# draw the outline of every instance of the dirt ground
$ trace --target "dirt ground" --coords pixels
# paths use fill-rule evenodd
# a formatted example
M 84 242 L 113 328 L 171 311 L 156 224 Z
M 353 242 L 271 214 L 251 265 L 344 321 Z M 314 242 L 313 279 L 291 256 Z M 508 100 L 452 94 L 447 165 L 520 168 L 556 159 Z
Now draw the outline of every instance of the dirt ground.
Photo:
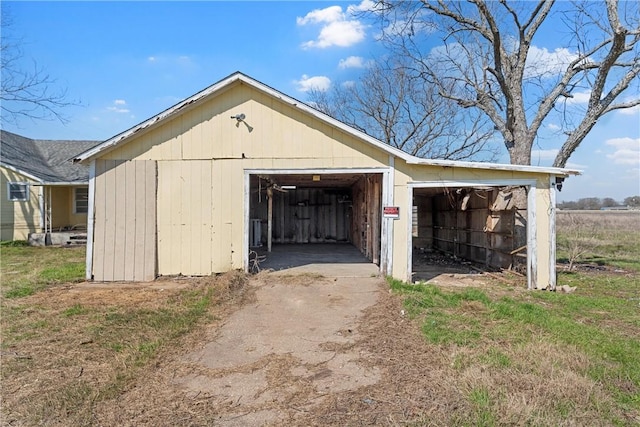
M 138 375 L 139 379 L 115 399 L 95 402 L 92 425 L 119 426 L 192 426 L 215 425 L 227 426 L 282 425 L 302 426 L 351 425 L 404 425 L 418 422 L 436 426 L 452 412 L 463 417 L 471 411 L 462 391 L 458 391 L 452 380 L 457 373 L 450 362 L 455 356 L 428 345 L 420 333 L 420 327 L 406 316 L 398 296 L 391 293 L 381 277 L 322 277 L 310 274 L 288 275 L 264 272 L 251 278 L 244 297 L 217 308 L 213 322 L 180 339 L 180 347 L 164 351 Z M 106 301 L 123 305 L 131 304 L 152 309 L 178 290 L 194 286 L 193 279 L 161 280 L 146 284 L 80 284 L 57 287 L 35 295 L 29 303 L 64 307 L 77 303 L 88 306 Z M 17 398 L 46 373 L 26 374 L 20 384 L 3 384 L 15 388 Z M 92 371 L 99 376 L 100 368 L 85 360 L 82 378 L 86 380 Z M 456 277 L 447 275 L 443 280 L 455 283 Z M 34 358 L 46 359 L 45 355 L 34 354 Z M 51 373 L 60 374 L 57 367 Z M 70 371 L 67 376 L 79 375 Z
M 417 326 L 410 327 L 399 300 L 378 277 L 350 278 L 320 278 L 310 275 L 285 276 L 267 273 L 255 276 L 250 280 L 248 302 L 238 308 L 232 308 L 204 329 L 188 336 L 181 347 L 164 353 L 141 375 L 141 379 L 118 398 L 97 403 L 95 419 L 97 425 L 143 426 L 206 425 L 238 426 L 257 425 L 396 425 L 419 420 L 431 411 L 445 411 L 450 406 L 461 412 L 462 396 L 451 395 L 446 372 L 423 369 L 432 364 L 441 364 L 443 355 L 429 352 Z M 69 297 L 84 304 L 104 298 L 118 298 L 118 290 L 111 285 L 88 288 L 78 285 L 48 293 L 47 299 L 62 302 Z M 122 293 L 127 303 L 142 304 L 152 307 L 154 298 L 163 298 L 167 290 L 189 286 L 187 282 L 159 282 L 139 286 L 132 292 Z
M 101 403 L 96 409 L 100 425 L 144 426 L 195 425 L 245 426 L 264 425 L 394 425 L 413 421 L 431 410 L 446 411 L 441 405 L 451 405 L 460 411 L 463 399 L 451 394 L 444 371 L 430 372 L 422 368 L 432 363 L 442 364 L 439 354 L 430 354 L 417 326 L 410 327 L 398 298 L 391 294 L 381 278 L 320 278 L 308 275 L 292 276 L 261 274 L 250 281 L 253 294 L 250 302 L 211 325 L 200 334 L 194 334 L 184 346 L 160 358 L 139 383 L 118 399 Z

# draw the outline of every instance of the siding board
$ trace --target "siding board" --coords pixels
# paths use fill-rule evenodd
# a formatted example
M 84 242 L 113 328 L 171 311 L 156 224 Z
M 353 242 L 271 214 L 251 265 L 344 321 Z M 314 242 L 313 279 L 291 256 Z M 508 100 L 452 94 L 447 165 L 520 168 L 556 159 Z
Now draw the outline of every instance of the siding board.
M 155 161 L 132 161 L 96 160 L 95 225 L 95 236 L 93 260 L 93 278 L 98 281 L 131 281 L 152 280 L 155 276 L 156 263 L 155 240 L 156 219 L 155 210 L 156 184 Z
M 145 226 L 136 226 L 134 232 L 129 234 L 134 242 L 134 258 L 132 275 L 137 280 L 144 280 L 144 267 L 146 259 L 147 250 L 146 245 Z M 136 218 L 146 218 L 147 214 L 146 205 L 145 189 L 147 185 L 146 168 L 148 162 L 144 162 L 144 166 L 133 169 L 134 176 L 135 194 L 139 196 L 134 199 L 134 209 L 128 209 L 134 212 L 134 223 Z
M 135 233 L 136 227 L 136 217 L 137 195 L 140 199 L 143 194 L 137 194 L 136 168 L 134 162 L 126 162 L 124 172 L 124 190 L 125 196 L 123 206 L 125 210 L 124 217 L 124 238 L 125 244 L 124 257 L 122 264 L 124 268 L 123 277 L 134 277 L 136 261 L 142 262 L 143 259 L 136 260 L 136 246 L 137 242 Z

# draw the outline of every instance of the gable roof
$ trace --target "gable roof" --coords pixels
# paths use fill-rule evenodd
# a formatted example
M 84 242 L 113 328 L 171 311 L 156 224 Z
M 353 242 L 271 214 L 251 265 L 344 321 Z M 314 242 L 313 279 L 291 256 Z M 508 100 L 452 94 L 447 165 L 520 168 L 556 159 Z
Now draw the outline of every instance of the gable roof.
M 548 167 L 488 163 L 430 159 L 418 158 L 379 140 L 344 123 L 306 104 L 272 88 L 240 72 L 236 72 L 156 115 L 86 151 L 77 155 L 73 162 L 86 163 L 115 148 L 125 144 L 136 134 L 149 129 L 170 118 L 183 113 L 187 109 L 196 105 L 239 82 L 246 84 L 286 103 L 292 107 L 316 118 L 370 144 L 392 156 L 405 160 L 409 164 L 415 164 L 448 167 L 455 167 L 479 169 L 502 170 L 543 173 L 560 176 L 566 176 L 581 173 L 576 170 Z
M 37 140 L 21 136 L 4 130 L 0 130 L 0 165 L 6 167 L 44 184 L 76 184 L 88 182 L 88 166 L 80 164 L 74 164 L 71 160 L 80 153 L 97 145 L 101 141 L 50 140 Z

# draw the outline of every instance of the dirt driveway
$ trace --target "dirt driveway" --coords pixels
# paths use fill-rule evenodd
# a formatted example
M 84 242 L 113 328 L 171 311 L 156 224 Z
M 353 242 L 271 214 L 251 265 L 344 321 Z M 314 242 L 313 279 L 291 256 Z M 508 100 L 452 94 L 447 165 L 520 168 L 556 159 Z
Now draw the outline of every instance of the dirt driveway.
M 175 383 L 183 388 L 191 395 L 208 395 L 213 403 L 228 409 L 218 420 L 221 425 L 261 425 L 267 423 L 279 424 L 285 421 L 279 408 L 301 394 L 305 394 L 307 402 L 300 410 L 307 410 L 320 403 L 325 395 L 375 384 L 380 378 L 380 370 L 361 361 L 368 356 L 354 346 L 363 311 L 377 302 L 381 287 L 381 278 L 308 278 L 301 283 L 299 279 L 274 275 L 268 282 L 257 284 L 254 303 L 246 305 L 230 316 L 222 327 L 211 332 L 211 340 L 201 349 L 186 355 L 184 362 L 198 368 L 195 373 L 175 379 Z
M 379 277 L 326 277 L 333 272 L 327 264 L 322 277 L 310 274 L 282 275 L 275 273 L 260 274 L 250 279 L 249 301 L 216 319 L 203 331 L 190 337 L 183 348 L 177 348 L 158 360 L 145 377 L 116 400 L 110 401 L 96 409 L 101 425 L 150 426 L 189 425 L 194 426 L 319 426 L 420 424 L 425 413 L 436 411 L 446 413 L 465 405 L 455 388 L 449 387 L 454 372 L 450 366 L 450 355 L 431 350 L 421 334 L 419 325 L 405 316 L 401 301 Z M 446 369 L 424 369 L 430 366 L 444 366 Z M 333 274 L 342 275 L 338 268 Z

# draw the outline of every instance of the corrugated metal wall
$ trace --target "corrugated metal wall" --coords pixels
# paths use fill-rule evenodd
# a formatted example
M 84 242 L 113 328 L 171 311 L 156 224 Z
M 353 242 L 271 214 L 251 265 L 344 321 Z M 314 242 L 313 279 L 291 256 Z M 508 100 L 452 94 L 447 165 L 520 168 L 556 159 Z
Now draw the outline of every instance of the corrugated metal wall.
M 154 280 L 156 272 L 156 161 L 149 161 L 96 160 L 95 194 L 95 218 L 92 267 L 94 281 L 143 281 Z

